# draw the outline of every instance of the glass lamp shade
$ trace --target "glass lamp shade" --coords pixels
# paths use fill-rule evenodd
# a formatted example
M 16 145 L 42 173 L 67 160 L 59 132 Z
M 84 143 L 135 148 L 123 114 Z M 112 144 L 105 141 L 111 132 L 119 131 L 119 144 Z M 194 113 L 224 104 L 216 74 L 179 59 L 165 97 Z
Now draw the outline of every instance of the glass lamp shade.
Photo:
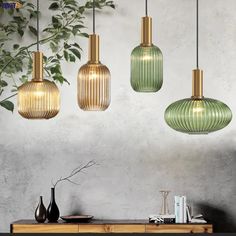
M 140 45 L 135 48 L 134 49 L 131 54 L 131 85 L 133 89 L 137 92 L 157 92 L 162 87 L 163 79 L 163 57 L 160 49 L 154 45 L 150 46 L 144 46 Z
M 55 84 L 55 83 L 44 79 L 40 81 L 33 80 L 22 85 L 18 88 L 18 111 L 21 116 L 27 119 L 49 119 L 57 115 L 59 111 L 60 107 L 60 97 L 59 90 Z
M 81 109 L 88 111 L 103 111 L 107 109 L 110 103 L 110 85 L 111 77 L 108 68 L 100 63 L 87 63 L 80 68 L 78 74 L 77 80 L 78 90 L 78 104 Z
M 190 99 L 185 99 L 177 101 L 173 103 L 166 109 L 165 114 L 165 120 L 168 125 L 175 130 L 181 132 L 191 134 L 205 134 L 219 130 L 227 126 L 230 122 L 232 118 L 232 113 L 229 107 L 225 104 L 220 101 L 208 98 L 199 99 L 195 99 L 189 98 Z

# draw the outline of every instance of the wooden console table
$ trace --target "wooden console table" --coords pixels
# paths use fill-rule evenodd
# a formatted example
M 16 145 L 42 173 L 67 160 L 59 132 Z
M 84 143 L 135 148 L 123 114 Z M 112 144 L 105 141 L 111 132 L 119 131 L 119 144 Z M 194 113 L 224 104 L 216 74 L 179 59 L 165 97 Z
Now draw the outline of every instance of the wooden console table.
M 213 233 L 213 226 L 210 224 L 161 224 L 157 225 L 152 223 L 149 223 L 148 220 L 93 220 L 88 223 L 67 223 L 60 221 L 57 223 L 38 223 L 33 220 L 19 220 L 11 224 L 11 233 Z

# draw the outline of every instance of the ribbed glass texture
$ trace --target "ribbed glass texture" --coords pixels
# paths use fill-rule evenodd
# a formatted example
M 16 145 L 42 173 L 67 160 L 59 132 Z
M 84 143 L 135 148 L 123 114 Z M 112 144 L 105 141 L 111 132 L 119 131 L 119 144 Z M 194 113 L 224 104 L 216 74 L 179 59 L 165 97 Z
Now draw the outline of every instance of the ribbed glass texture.
M 166 109 L 165 114 L 165 120 L 168 125 L 172 128 L 176 130 L 184 133 L 195 134 L 205 134 L 219 130 L 223 128 L 229 124 L 232 118 L 232 113 L 229 107 L 225 104 L 220 101 L 208 98 L 205 98 L 200 100 L 189 99 L 185 99 L 177 101 L 173 103 Z
M 41 81 L 31 81 L 26 83 L 22 85 L 18 88 L 18 111 L 21 116 L 28 119 L 49 119 L 57 115 L 59 111 L 60 107 L 60 96 L 59 91 L 57 87 L 54 82 L 51 82 L 47 80 Z
M 78 74 L 77 80 L 78 90 L 78 104 L 81 109 L 88 111 L 103 111 L 107 109 L 110 103 L 110 83 L 111 79 L 109 70 L 106 66 L 99 63 L 87 63 L 80 68 Z
M 140 45 L 133 49 L 133 50 L 131 54 L 131 85 L 134 90 L 138 92 L 156 92 L 162 87 L 163 79 L 163 58 L 161 50 L 157 47 L 153 45 L 154 46 L 145 46 L 145 47 Z

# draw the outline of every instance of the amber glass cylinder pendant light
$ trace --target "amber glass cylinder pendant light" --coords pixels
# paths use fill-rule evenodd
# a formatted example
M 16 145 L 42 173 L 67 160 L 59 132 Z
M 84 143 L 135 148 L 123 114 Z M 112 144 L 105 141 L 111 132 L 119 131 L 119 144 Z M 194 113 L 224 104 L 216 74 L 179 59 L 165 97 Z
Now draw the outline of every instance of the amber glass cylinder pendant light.
M 197 69 L 193 69 L 192 92 L 192 97 L 180 100 L 173 103 L 166 109 L 165 114 L 165 119 L 167 124 L 172 128 L 177 131 L 185 133 L 194 134 L 207 134 L 219 130 L 223 128 L 229 124 L 232 118 L 232 113 L 230 109 L 227 105 L 220 101 L 214 99 L 208 98 L 203 97 L 203 71 L 199 69 L 198 64 L 198 0 L 196 0 L 196 59 Z
M 110 83 L 111 79 L 109 70 L 106 66 L 100 63 L 99 58 L 99 36 L 95 32 L 95 3 L 93 0 L 93 34 L 89 36 L 89 58 L 88 62 L 79 69 L 77 80 L 77 84 L 78 88 L 77 87 L 78 104 L 80 108 L 86 111 L 103 111 L 107 109 L 110 103 Z
M 43 78 L 43 53 L 39 51 L 39 19 L 38 15 L 39 11 L 39 0 L 37 0 L 37 52 L 33 52 L 33 76 L 31 81 L 26 83 L 22 85 L 18 88 L 18 111 L 21 116 L 28 119 L 49 119 L 57 115 L 59 111 L 60 107 L 60 96 L 59 91 L 55 83 L 50 81 Z
M 133 49 L 131 56 L 131 85 L 133 89 L 137 92 L 157 92 L 162 87 L 163 79 L 163 58 L 161 50 L 157 46 L 153 45 L 152 40 L 152 18 L 148 16 L 147 11 L 147 0 L 145 0 L 146 17 L 142 17 L 141 43 L 141 44 Z

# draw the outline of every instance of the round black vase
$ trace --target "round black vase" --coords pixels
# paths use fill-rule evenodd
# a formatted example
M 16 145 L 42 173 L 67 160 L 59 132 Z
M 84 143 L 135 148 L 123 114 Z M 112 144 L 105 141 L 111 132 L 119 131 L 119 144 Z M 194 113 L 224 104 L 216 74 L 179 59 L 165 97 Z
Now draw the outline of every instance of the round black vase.
M 40 196 L 39 203 L 35 211 L 35 220 L 40 223 L 44 223 L 46 219 L 46 209 L 43 203 L 43 198 L 44 197 Z
M 51 188 L 51 200 L 49 205 L 47 209 L 47 216 L 48 222 L 57 222 L 58 218 L 59 220 L 59 215 L 60 215 L 58 207 L 55 200 L 55 189 L 53 188 Z

